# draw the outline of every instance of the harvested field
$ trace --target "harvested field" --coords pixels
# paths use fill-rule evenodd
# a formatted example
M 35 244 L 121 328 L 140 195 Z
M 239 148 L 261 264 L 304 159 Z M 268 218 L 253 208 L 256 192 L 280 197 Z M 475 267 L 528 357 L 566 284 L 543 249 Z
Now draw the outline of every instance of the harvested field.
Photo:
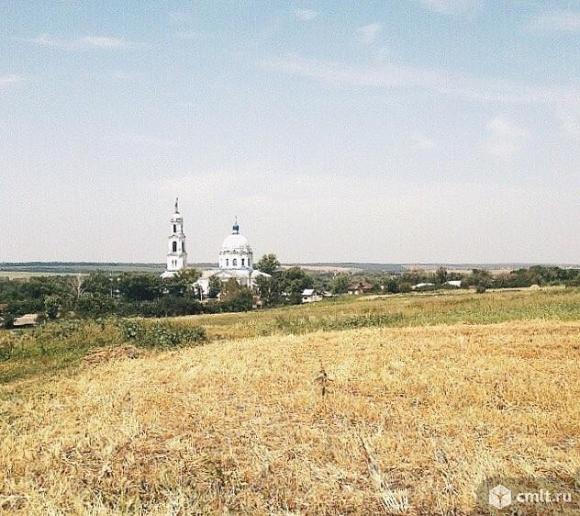
M 580 464 L 580 368 L 580 322 L 521 321 L 497 324 L 391 328 L 367 328 L 221 341 L 195 348 L 82 365 L 79 374 L 54 378 L 42 384 L 9 384 L 2 387 L 0 443 L 0 508 L 29 515 L 61 512 L 190 514 L 195 513 L 290 514 L 374 514 L 400 511 L 412 514 L 478 514 L 476 493 L 481 482 L 495 475 L 549 482 L 553 489 L 576 489 Z M 580 510 L 578 498 L 563 508 L 568 512 Z

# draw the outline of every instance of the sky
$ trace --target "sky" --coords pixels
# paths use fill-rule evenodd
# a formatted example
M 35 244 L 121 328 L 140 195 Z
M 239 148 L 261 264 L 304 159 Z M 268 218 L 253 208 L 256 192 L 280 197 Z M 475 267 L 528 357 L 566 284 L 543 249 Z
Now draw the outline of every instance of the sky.
M 478 263 L 521 262 L 580 263 L 580 0 L 425 0 L 284 2 L 207 0 L 0 1 L 0 261 L 89 261 L 164 262 L 175 196 L 180 198 L 191 262 L 217 261 L 217 253 L 236 215 L 257 256 L 274 251 L 283 262 Z

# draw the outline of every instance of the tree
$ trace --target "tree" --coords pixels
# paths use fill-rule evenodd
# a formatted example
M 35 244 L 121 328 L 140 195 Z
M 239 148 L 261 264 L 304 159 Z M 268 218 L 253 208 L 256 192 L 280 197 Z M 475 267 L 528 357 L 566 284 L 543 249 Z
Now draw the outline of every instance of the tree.
M 256 265 L 256 268 L 260 271 L 272 275 L 280 267 L 280 263 L 275 254 L 270 253 L 270 254 L 263 255 Z
M 435 275 L 435 282 L 440 285 L 444 284 L 448 279 L 448 274 L 446 268 L 442 267 L 439 267 L 436 272 Z
M 221 292 L 223 287 L 222 282 L 220 278 L 216 276 L 210 276 L 208 284 L 208 298 L 214 299 L 218 297 Z
M 135 273 L 124 273 L 120 276 L 119 285 L 119 289 L 122 295 L 129 301 L 148 301 L 156 299 L 160 296 L 162 289 L 162 284 L 161 279 L 157 274 Z
M 467 278 L 468 284 L 478 287 L 482 287 L 485 289 L 491 287 L 492 283 L 492 276 L 490 272 L 486 270 L 482 269 L 472 269 L 472 274 Z
M 222 291 L 222 295 L 220 300 L 224 310 L 238 312 L 251 310 L 253 306 L 253 295 L 251 291 L 248 287 L 241 286 L 236 280 L 232 278 L 227 281 L 224 286 Z
M 388 293 L 399 293 L 400 291 L 399 285 L 396 279 L 394 278 L 389 278 L 386 285 L 386 289 Z
M 85 293 L 80 298 L 77 303 L 75 311 L 81 316 L 92 317 L 101 317 L 115 312 L 117 308 L 116 304 L 117 302 L 108 294 L 99 294 Z
M 279 278 L 275 276 L 270 277 L 264 276 L 258 276 L 256 279 L 256 287 L 261 300 L 267 306 L 275 305 L 280 303 L 282 299 L 282 287 Z
M 45 312 L 48 319 L 57 319 L 58 315 L 61 308 L 61 301 L 59 297 L 55 295 L 50 295 L 45 298 L 44 301 Z
M 302 269 L 299 267 L 291 267 L 283 272 L 281 276 L 282 286 L 282 291 L 288 295 L 288 301 L 292 304 L 300 304 L 302 301 L 302 293 L 304 289 L 313 288 L 313 278 Z
M 349 276 L 346 274 L 339 274 L 333 279 L 332 286 L 332 292 L 335 294 L 342 294 L 347 293 L 350 280 Z
M 82 286 L 84 290 L 84 293 L 113 297 L 113 289 L 114 282 L 118 277 L 113 277 L 113 275 L 100 271 L 92 272 L 85 278 Z
M 0 320 L 1 320 L 1 324 L 3 328 L 8 329 L 10 329 L 14 327 L 15 316 L 11 313 L 5 313 Z
M 84 291 L 84 285 L 85 277 L 79 273 L 75 276 L 75 277 L 73 281 L 73 288 L 76 302 L 77 300 L 77 303 L 81 296 Z
M 201 272 L 194 268 L 190 268 L 186 269 L 183 269 L 179 271 L 172 277 L 165 280 L 165 285 L 169 293 L 174 296 L 181 297 L 189 296 L 190 297 L 197 297 L 197 291 L 195 287 L 195 284 L 201 276 Z

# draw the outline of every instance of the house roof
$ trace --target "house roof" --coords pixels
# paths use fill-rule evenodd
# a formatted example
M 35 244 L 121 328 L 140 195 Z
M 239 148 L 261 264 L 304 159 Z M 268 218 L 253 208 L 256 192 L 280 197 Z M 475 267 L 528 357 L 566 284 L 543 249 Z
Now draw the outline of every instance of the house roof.
M 36 325 L 38 322 L 39 315 L 37 314 L 26 314 L 22 316 L 15 319 L 13 325 L 16 327 L 29 326 Z
M 434 286 L 434 283 L 424 282 L 423 283 L 419 283 L 413 286 L 413 288 L 418 288 L 429 287 Z

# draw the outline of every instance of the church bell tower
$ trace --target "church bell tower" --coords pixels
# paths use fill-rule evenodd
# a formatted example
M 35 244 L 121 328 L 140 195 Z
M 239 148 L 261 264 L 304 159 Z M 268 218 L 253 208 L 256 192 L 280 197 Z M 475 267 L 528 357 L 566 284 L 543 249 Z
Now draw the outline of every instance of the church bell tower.
M 185 268 L 187 264 L 187 255 L 185 242 L 186 238 L 183 229 L 183 218 L 179 211 L 178 199 L 175 200 L 175 209 L 170 221 L 171 225 L 171 234 L 168 240 L 167 266 L 165 275 L 171 276 L 175 274 L 176 272 Z

